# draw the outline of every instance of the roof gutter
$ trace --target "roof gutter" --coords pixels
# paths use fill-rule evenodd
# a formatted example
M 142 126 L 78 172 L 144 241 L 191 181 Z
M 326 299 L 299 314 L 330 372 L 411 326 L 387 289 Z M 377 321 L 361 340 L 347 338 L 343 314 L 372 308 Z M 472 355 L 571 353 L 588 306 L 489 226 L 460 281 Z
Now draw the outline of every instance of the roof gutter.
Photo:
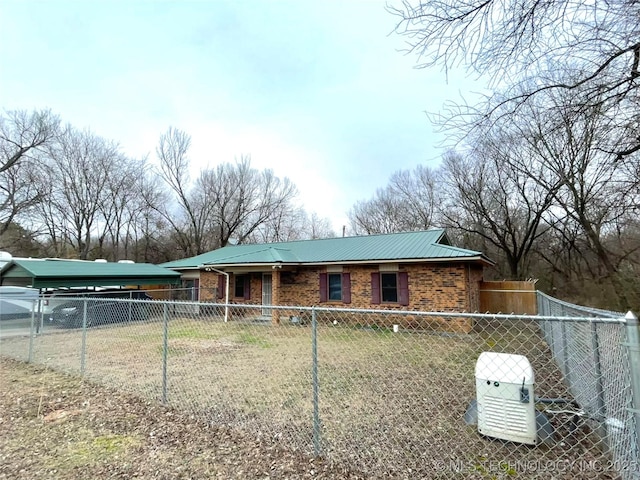
M 411 259 L 381 259 L 359 260 L 326 261 L 312 262 L 284 262 L 280 263 L 283 267 L 290 266 L 296 267 L 301 266 L 343 265 L 347 264 L 354 265 L 368 264 L 409 263 L 427 262 L 432 263 L 457 262 L 469 262 L 476 261 L 484 263 L 492 266 L 496 263 L 482 255 L 470 257 L 453 257 L 431 258 L 427 259 L 423 258 Z M 274 262 L 255 262 L 253 263 L 216 263 L 215 265 L 220 268 L 239 267 L 271 267 Z M 199 268 L 213 268 L 208 264 L 204 264 Z

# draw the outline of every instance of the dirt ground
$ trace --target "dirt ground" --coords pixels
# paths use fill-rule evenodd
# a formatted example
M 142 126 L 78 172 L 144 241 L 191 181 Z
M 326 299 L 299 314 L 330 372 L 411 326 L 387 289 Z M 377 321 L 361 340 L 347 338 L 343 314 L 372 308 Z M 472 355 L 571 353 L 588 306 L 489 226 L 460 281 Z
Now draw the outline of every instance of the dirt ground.
M 227 428 L 209 426 L 177 411 L 60 373 L 41 367 L 37 367 L 0 357 L 0 479 L 96 479 L 101 478 L 134 479 L 281 478 L 313 478 L 354 479 L 365 478 L 361 474 L 331 465 L 320 459 L 314 459 L 265 443 Z

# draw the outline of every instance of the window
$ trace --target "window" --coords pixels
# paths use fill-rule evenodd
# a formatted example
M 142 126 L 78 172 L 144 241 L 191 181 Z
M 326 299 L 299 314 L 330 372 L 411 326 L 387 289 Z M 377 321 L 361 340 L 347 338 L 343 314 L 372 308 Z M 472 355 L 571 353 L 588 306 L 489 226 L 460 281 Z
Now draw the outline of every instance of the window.
M 407 272 L 376 272 L 371 274 L 371 304 L 390 303 L 397 303 L 404 306 L 409 305 L 408 276 Z
M 328 300 L 335 300 L 339 301 L 342 300 L 342 274 L 334 273 L 328 273 Z
M 183 286 L 185 286 L 187 299 L 193 301 L 199 301 L 199 279 L 194 279 L 192 280 L 183 280 Z
M 247 275 L 236 275 L 235 280 L 234 297 L 239 298 L 243 298 L 247 301 L 250 297 L 250 277 Z
M 398 299 L 397 280 L 397 273 L 380 273 L 381 281 L 381 299 L 383 303 L 389 303 L 387 302 L 397 303 Z
M 320 281 L 319 292 L 320 290 L 320 302 L 325 302 L 329 301 L 333 302 L 340 301 L 344 303 L 351 303 L 351 288 L 350 273 L 321 273 L 319 277 Z
M 197 301 L 199 298 L 199 279 L 182 279 L 180 289 L 176 293 L 175 298 L 181 300 Z

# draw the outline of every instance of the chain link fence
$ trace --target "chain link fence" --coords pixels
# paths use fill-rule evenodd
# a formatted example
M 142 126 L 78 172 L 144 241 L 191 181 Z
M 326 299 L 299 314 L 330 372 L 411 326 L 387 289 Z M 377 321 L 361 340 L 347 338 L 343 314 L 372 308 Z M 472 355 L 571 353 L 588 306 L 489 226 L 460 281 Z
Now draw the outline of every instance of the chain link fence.
M 567 385 L 571 393 L 583 410 L 591 426 L 605 442 L 616 465 L 637 465 L 639 454 L 638 432 L 640 432 L 637 392 L 634 405 L 634 383 L 637 388 L 640 377 L 639 365 L 632 371 L 632 355 L 639 356 L 637 340 L 633 335 L 633 329 L 625 329 L 624 314 L 566 303 L 538 291 L 537 297 L 539 314 L 546 317 L 566 317 L 561 321 L 545 320 L 541 321 L 541 329 Z M 614 321 L 608 323 L 600 320 L 606 318 Z M 624 478 L 638 478 L 623 474 Z
M 540 296 L 541 316 L 520 316 L 243 305 L 138 298 L 74 298 L 59 306 L 51 319 L 27 318 L 23 330 L 10 333 L 0 323 L 0 351 L 3 355 L 81 375 L 93 381 L 180 409 L 209 423 L 229 426 L 308 455 L 320 455 L 370 476 L 410 478 L 638 478 L 637 431 L 633 411 L 632 340 L 625 332 L 630 328 L 621 316 L 583 313 L 580 317 L 561 310 L 549 297 Z M 478 428 L 488 426 L 509 435 L 525 432 L 534 417 L 534 444 L 506 441 L 496 434 L 481 435 Z M 479 357 L 486 352 L 512 355 L 491 357 L 489 379 L 478 375 Z M 530 378 L 519 369 L 523 363 L 509 361 L 525 356 L 533 370 Z M 503 388 L 517 393 L 515 399 L 502 393 Z M 490 393 L 479 398 L 480 386 Z

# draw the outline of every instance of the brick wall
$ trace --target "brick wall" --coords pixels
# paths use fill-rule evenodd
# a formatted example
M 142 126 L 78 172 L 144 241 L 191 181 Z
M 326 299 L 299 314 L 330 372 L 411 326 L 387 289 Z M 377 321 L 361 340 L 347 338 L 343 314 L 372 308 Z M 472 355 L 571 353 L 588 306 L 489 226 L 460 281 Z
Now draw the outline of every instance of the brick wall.
M 476 312 L 479 307 L 479 285 L 482 278 L 482 266 L 459 263 L 426 263 L 402 265 L 400 271 L 408 272 L 409 292 L 409 306 L 404 306 L 397 304 L 371 304 L 371 274 L 379 271 L 378 265 L 366 266 L 345 266 L 342 273 L 350 273 L 351 281 L 351 304 L 346 304 L 340 301 L 320 302 L 319 289 L 319 275 L 327 270 L 323 267 L 306 267 L 294 272 L 273 272 L 272 291 L 273 303 L 277 305 L 291 305 L 375 309 L 456 312 Z M 383 322 L 395 322 L 409 328 L 419 328 L 444 326 L 447 330 L 460 331 L 469 331 L 473 325 L 471 319 L 433 320 L 426 321 L 416 317 L 406 317 L 398 316 L 398 318 L 386 317 Z M 251 297 L 249 301 L 233 297 L 233 274 L 230 279 L 231 292 L 230 299 L 233 303 L 261 304 L 262 274 L 251 274 Z M 218 274 L 213 272 L 201 272 L 201 285 L 204 290 L 218 285 Z M 203 301 L 216 299 L 201 298 Z
M 306 306 L 319 305 L 319 273 L 326 272 L 326 268 L 315 268 L 311 267 L 302 269 L 296 272 L 285 272 L 281 277 L 279 297 L 282 305 L 295 305 Z
M 200 274 L 200 301 L 211 302 L 217 302 L 216 293 L 218 285 L 218 274 L 214 272 L 209 272 L 201 271 Z

